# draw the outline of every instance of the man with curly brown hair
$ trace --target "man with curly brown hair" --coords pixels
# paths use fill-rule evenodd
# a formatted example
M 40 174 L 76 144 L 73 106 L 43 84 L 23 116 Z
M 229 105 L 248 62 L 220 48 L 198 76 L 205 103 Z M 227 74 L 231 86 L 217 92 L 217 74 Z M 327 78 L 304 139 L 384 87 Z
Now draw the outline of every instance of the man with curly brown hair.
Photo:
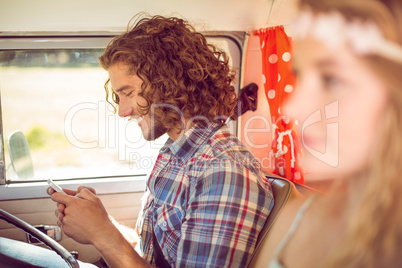
M 181 19 L 156 16 L 141 19 L 131 29 L 111 41 L 100 58 L 100 64 L 109 72 L 109 78 L 105 85 L 106 92 L 117 106 L 119 116 L 137 121 L 146 140 L 151 141 L 166 133 L 170 137 L 160 151 L 156 163 L 147 183 L 147 191 L 137 226 L 139 239 L 139 255 L 113 225 L 98 197 L 86 188 L 79 188 L 75 197 L 54 193 L 52 199 L 62 204 L 58 216 L 65 233 L 80 242 L 93 244 L 101 253 L 111 267 L 125 267 L 153 265 L 161 267 L 246 267 L 255 247 L 258 236 L 273 205 L 273 197 L 268 180 L 262 175 L 259 164 L 235 136 L 231 134 L 224 122 L 234 114 L 237 100 L 234 88 L 231 83 L 235 75 L 230 71 L 226 55 L 207 43 L 206 38 Z

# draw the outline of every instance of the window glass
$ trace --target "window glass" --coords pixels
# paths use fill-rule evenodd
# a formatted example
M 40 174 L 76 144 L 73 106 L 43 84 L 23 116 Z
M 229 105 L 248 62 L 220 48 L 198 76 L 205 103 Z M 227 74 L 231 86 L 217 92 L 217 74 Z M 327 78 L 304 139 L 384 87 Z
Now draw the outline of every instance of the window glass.
M 166 134 L 155 141 L 148 142 L 143 139 L 141 131 L 136 122 L 123 120 L 116 115 L 113 108 L 105 99 L 104 84 L 108 77 L 107 72 L 100 67 L 98 59 L 110 38 L 71 38 L 67 37 L 57 38 L 18 38 L 0 39 L 0 84 L 2 108 L 2 120 L 6 174 L 6 181 L 41 180 L 49 178 L 58 179 L 123 176 L 146 174 L 151 171 L 159 150 L 168 138 Z M 237 72 L 235 86 L 238 91 L 239 85 L 239 72 L 241 64 L 241 51 L 239 45 L 231 39 L 223 37 L 208 37 L 209 41 L 229 55 L 231 67 Z M 15 142 L 12 142 L 12 137 L 21 137 L 15 133 L 21 133 L 26 137 L 28 151 L 31 157 L 18 160 L 13 155 Z M 232 121 L 228 124 L 232 132 L 236 134 L 236 122 Z M 32 174 L 26 170 L 19 172 L 21 166 L 26 167 L 31 165 L 33 170 Z M 27 150 L 18 149 L 18 154 Z
M 99 66 L 98 57 L 102 54 L 102 49 L 70 49 L 44 50 L 36 50 L 0 51 L 0 84 L 2 99 L 3 134 L 5 147 L 5 157 L 7 169 L 6 175 L 7 179 L 19 179 L 11 163 L 8 140 L 11 133 L 19 130 L 25 135 L 28 142 L 34 169 L 33 179 L 40 179 L 48 177 L 57 178 L 74 178 L 142 174 L 144 174 L 152 167 L 159 148 L 165 143 L 166 135 L 155 142 L 147 142 L 142 138 L 141 131 L 136 123 L 125 121 L 114 114 L 111 105 L 105 101 L 105 94 L 103 86 L 107 78 L 107 72 Z

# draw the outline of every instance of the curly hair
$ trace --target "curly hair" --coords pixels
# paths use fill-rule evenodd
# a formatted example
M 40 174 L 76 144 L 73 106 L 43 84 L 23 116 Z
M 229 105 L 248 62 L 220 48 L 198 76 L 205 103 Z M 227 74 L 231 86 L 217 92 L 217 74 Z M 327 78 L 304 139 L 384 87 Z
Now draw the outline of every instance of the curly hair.
M 161 120 L 165 127 L 169 130 L 176 127 L 184 128 L 181 114 L 187 119 L 192 118 L 194 123 L 209 121 L 223 123 L 225 119 L 232 116 L 235 110 L 237 98 L 232 82 L 235 75 L 229 68 L 227 55 L 208 43 L 204 35 L 198 32 L 183 19 L 172 17 L 155 16 L 148 18 L 142 18 L 130 30 L 130 25 L 125 33 L 114 38 L 108 45 L 99 60 L 102 67 L 107 70 L 110 66 L 118 62 L 122 62 L 128 66 L 129 74 L 135 74 L 143 81 L 139 95 L 145 98 L 147 105 L 140 107 L 138 112 L 144 115 L 149 113 L 153 104 L 167 104 L 158 106 L 153 111 Z M 120 100 L 110 87 L 109 79 L 105 82 L 106 99 L 110 104 L 109 95 L 111 94 L 113 102 L 118 105 Z

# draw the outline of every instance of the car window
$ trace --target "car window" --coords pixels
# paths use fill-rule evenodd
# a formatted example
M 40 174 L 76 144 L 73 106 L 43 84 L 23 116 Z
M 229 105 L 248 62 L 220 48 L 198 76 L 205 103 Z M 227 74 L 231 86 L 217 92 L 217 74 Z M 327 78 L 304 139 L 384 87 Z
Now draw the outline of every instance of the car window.
M 59 179 L 125 176 L 150 173 L 159 150 L 166 140 L 167 134 L 152 142 L 145 141 L 137 124 L 118 117 L 114 112 L 113 108 L 105 99 L 104 84 L 108 76 L 107 72 L 100 67 L 98 59 L 110 38 L 103 38 L 101 42 L 94 42 L 84 38 L 80 43 L 76 37 L 57 39 L 43 37 L 24 40 L 11 38 L 7 44 L 4 40 L 0 45 L 0 80 L 3 136 L 6 179 L 10 182 L 18 180 L 40 180 L 48 178 Z M 18 162 L 13 155 L 13 136 L 20 137 L 15 133 L 21 133 L 25 136 L 31 158 Z M 220 38 L 209 38 L 221 49 L 233 54 L 233 41 Z M 231 59 L 231 65 L 239 70 L 241 59 L 239 48 L 235 48 L 236 63 Z M 29 165 L 32 164 L 33 172 L 18 173 L 19 165 Z M 232 122 L 231 127 L 235 132 L 235 127 Z

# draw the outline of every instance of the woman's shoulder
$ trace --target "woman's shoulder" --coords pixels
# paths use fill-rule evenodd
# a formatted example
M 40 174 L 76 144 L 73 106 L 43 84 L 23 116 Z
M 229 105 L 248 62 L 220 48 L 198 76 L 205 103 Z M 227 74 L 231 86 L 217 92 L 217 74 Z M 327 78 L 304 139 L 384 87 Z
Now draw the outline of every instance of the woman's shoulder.
M 282 213 L 280 214 L 271 231 L 272 247 L 269 254 L 273 253 L 271 259 L 275 257 L 279 261 L 284 264 L 284 267 L 319 267 L 326 256 L 337 242 L 342 233 L 333 226 L 342 226 L 341 219 L 334 218 L 334 212 L 328 202 L 328 196 L 317 193 L 309 196 L 298 197 L 287 204 Z
M 276 250 L 281 242 L 286 237 L 291 226 L 296 216 L 305 203 L 310 201 L 308 201 L 310 197 L 298 196 L 289 201 L 284 207 L 273 224 L 272 228 L 264 239 L 264 242 L 259 250 L 261 252 L 263 252 L 264 257 L 264 261 L 273 259 L 275 250 Z M 258 267 L 266 264 L 261 263 L 257 260 L 255 267 Z
M 315 196 L 311 195 L 309 196 L 298 196 L 289 201 L 284 207 L 274 224 L 270 233 L 273 237 L 272 240 L 278 240 L 278 244 L 282 239 L 286 235 L 292 224 L 295 220 L 296 216 L 303 217 L 306 209 L 306 206 L 313 200 Z

